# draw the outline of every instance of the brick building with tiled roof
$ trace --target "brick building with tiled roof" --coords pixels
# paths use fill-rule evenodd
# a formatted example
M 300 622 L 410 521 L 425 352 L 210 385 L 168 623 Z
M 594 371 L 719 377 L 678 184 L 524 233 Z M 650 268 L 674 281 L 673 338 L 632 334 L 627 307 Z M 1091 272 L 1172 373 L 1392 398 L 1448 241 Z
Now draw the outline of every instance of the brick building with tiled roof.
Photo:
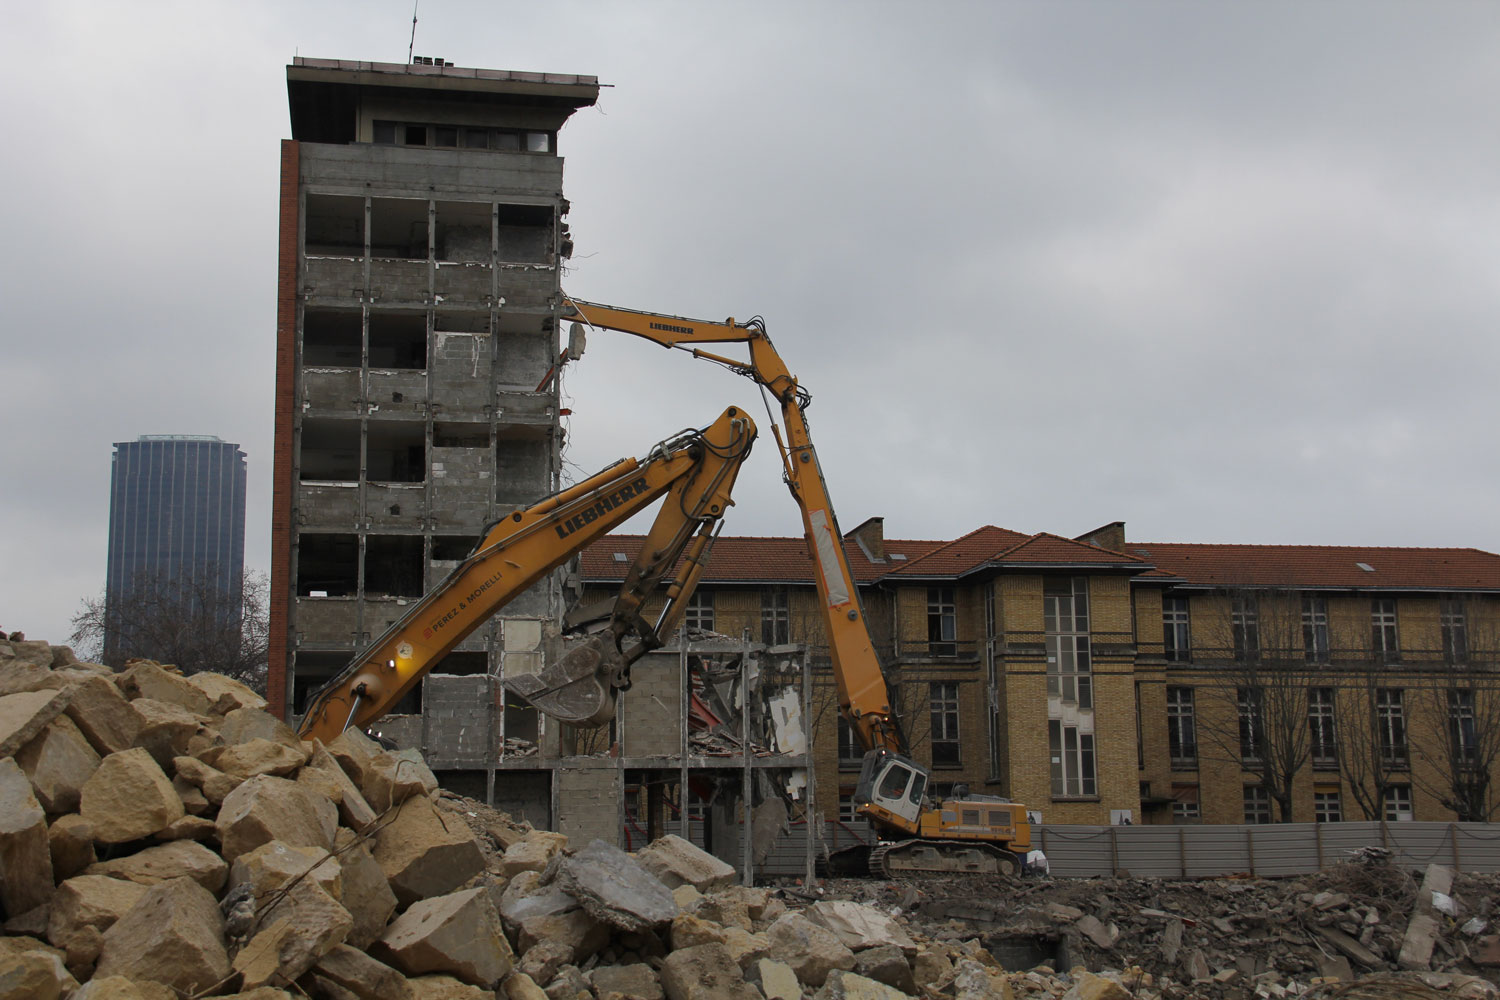
M 950 541 L 886 539 L 877 517 L 848 533 L 844 545 L 878 652 L 895 674 L 914 756 L 932 765 L 938 785 L 962 784 L 1023 802 L 1048 823 L 1330 821 L 1342 819 L 1495 819 L 1500 792 L 1500 690 L 1493 675 L 1500 627 L 1500 555 L 1472 549 L 1129 543 L 1119 522 L 1075 538 L 985 526 Z M 839 723 L 809 554 L 802 538 L 726 537 L 717 542 L 684 624 L 771 643 L 800 642 L 810 647 L 819 692 L 814 737 L 821 802 L 836 788 L 846 817 L 861 752 Z M 605 595 L 622 579 L 642 537 L 616 534 L 583 552 L 580 573 L 591 595 Z

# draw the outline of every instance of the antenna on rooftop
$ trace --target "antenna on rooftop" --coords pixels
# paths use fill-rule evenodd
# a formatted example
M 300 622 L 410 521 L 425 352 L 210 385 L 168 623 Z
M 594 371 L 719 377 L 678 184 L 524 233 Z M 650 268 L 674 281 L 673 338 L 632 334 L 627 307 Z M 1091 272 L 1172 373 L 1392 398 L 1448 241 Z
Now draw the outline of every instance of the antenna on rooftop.
M 417 23 L 417 11 L 419 0 L 414 0 L 411 36 L 409 44 L 408 61 L 409 65 L 413 63 L 414 39 Z

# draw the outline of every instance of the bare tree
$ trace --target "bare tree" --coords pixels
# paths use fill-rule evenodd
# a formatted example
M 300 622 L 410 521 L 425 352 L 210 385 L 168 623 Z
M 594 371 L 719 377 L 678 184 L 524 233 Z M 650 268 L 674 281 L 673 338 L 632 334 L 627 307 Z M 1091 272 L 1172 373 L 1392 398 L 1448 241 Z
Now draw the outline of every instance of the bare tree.
M 1500 793 L 1491 777 L 1500 759 L 1500 689 L 1493 674 L 1470 668 L 1458 668 L 1425 675 L 1422 684 L 1410 692 L 1413 725 L 1427 737 L 1413 743 L 1414 756 L 1425 766 L 1413 768 L 1412 783 L 1455 813 L 1459 821 L 1492 822 L 1500 811 Z
M 1210 703 L 1196 721 L 1203 741 L 1214 749 L 1211 755 L 1255 776 L 1257 785 L 1276 803 L 1280 822 L 1292 822 L 1294 777 L 1309 763 L 1313 744 L 1309 716 L 1309 689 L 1312 684 L 1309 656 L 1317 657 L 1305 641 L 1301 596 L 1293 590 L 1234 587 L 1221 594 L 1220 613 L 1204 616 L 1195 622 L 1199 662 L 1211 663 Z
M 73 628 L 70 640 L 83 656 L 119 669 L 128 658 L 140 657 L 176 665 L 186 674 L 210 671 L 230 676 L 263 693 L 267 676 L 269 624 L 269 585 L 264 574 L 246 572 L 239 582 L 238 593 L 229 593 L 206 575 L 188 578 L 143 573 L 135 575 L 130 592 L 109 602 L 107 595 L 84 599 L 71 621 Z
M 1407 732 L 1407 690 L 1380 664 L 1373 662 L 1342 668 L 1335 703 L 1336 728 L 1339 735 L 1338 766 L 1340 776 L 1366 820 L 1378 820 L 1383 816 L 1388 789 L 1403 782 L 1411 764 Z

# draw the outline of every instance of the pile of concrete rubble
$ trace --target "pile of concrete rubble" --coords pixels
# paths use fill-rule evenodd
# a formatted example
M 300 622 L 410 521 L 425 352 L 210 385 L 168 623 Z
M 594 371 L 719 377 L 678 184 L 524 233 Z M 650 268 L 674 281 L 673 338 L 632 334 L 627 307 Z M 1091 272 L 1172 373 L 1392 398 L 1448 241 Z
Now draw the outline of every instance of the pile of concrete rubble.
M 680 838 L 664 837 L 632 855 L 600 841 L 581 846 L 440 790 L 418 752 L 387 750 L 354 730 L 327 744 L 303 742 L 244 685 L 212 673 L 187 677 L 152 661 L 135 661 L 122 672 L 78 661 L 66 647 L 0 639 L 0 1000 L 159 1000 L 211 996 L 352 1000 L 898 1000 L 903 997 L 1100 1000 L 1211 996 L 1366 995 L 1495 997 L 1483 980 L 1430 971 L 1397 984 L 1405 993 L 1336 994 L 1313 974 L 1353 972 L 1257 959 L 1247 968 L 1227 935 L 1283 935 L 1290 923 L 1338 944 L 1340 934 L 1384 963 L 1400 948 L 1382 931 L 1390 906 L 1377 905 L 1371 922 L 1364 894 L 1309 882 L 1293 901 L 1246 882 L 1235 904 L 1214 915 L 1152 883 L 996 883 L 975 897 L 973 880 L 954 887 L 853 883 L 777 889 L 739 886 L 732 868 Z M 1435 954 L 1452 958 L 1450 922 L 1489 917 L 1460 884 L 1426 889 Z M 1042 960 L 1015 952 L 1022 940 L 1052 944 Z M 1102 894 L 1091 902 L 1078 895 L 1087 884 Z

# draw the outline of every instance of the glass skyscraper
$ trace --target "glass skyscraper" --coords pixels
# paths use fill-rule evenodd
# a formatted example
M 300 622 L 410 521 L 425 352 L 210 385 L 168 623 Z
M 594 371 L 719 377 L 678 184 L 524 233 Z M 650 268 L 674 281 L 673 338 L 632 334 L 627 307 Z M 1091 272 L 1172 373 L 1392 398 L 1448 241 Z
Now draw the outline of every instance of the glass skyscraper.
M 208 593 L 222 594 L 225 613 L 238 621 L 243 570 L 246 491 L 246 458 L 239 446 L 208 435 L 143 435 L 136 441 L 114 443 L 106 591 L 107 612 L 112 618 L 131 602 L 136 586 L 175 588 L 178 597 Z M 106 662 L 150 651 L 129 649 L 129 633 L 110 628 L 104 652 Z

